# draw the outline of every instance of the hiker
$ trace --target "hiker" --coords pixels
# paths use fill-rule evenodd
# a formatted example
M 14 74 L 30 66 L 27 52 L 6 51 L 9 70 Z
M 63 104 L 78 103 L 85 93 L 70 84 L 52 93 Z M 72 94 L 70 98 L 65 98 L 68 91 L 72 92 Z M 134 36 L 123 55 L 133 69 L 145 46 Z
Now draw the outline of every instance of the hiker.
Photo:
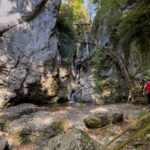
M 105 43 L 104 41 L 105 46 L 108 46 L 108 40 L 109 39 L 105 40 Z
M 150 79 L 147 80 L 149 81 L 145 84 L 143 92 L 143 95 L 145 95 L 145 91 L 146 92 L 148 99 L 148 103 L 150 106 Z

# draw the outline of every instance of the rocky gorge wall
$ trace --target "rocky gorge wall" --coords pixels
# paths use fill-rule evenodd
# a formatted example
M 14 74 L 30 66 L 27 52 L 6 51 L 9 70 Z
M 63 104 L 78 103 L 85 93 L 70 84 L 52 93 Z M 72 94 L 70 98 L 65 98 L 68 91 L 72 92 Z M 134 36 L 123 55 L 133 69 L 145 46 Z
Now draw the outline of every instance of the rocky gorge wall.
M 66 98 L 70 97 L 71 88 L 70 90 L 71 84 L 69 79 L 66 83 L 66 77 L 68 77 L 68 72 L 61 65 L 61 57 L 59 53 L 58 44 L 58 37 L 55 29 L 57 17 L 61 3 L 61 0 L 23 0 L 19 1 L 11 0 L 2 0 L 0 3 L 0 99 L 1 103 L 5 104 L 9 102 L 13 102 L 30 101 L 38 103 L 47 101 L 48 102 L 53 99 Z M 65 85 L 65 93 L 59 90 L 59 86 Z M 69 82 L 69 88 L 67 85 Z
M 92 39 L 95 40 L 98 45 L 104 44 L 108 39 L 109 43 L 109 46 L 113 48 L 113 50 L 117 51 L 121 56 L 127 60 L 130 65 L 132 70 L 135 74 L 138 79 L 140 80 L 144 79 L 145 74 L 150 68 L 150 52 L 149 54 L 150 48 L 150 41 L 149 39 L 150 35 L 149 26 L 150 28 L 149 21 L 149 9 L 150 5 L 149 1 L 145 1 L 135 0 L 137 1 L 128 0 L 121 2 L 117 1 L 119 2 L 115 1 L 109 2 L 110 6 L 104 6 L 107 4 L 103 4 L 102 8 L 103 10 L 98 12 L 94 22 L 92 35 Z M 100 14 L 103 13 L 103 15 Z
M 85 61 L 84 64 L 89 69 L 85 69 L 83 74 L 84 74 L 81 80 L 85 79 L 84 76 L 86 76 L 87 80 L 84 84 L 84 87 L 88 87 L 89 84 L 94 85 L 92 88 L 87 90 L 86 93 L 91 93 L 93 90 L 93 96 L 98 94 L 99 103 L 109 102 L 109 103 L 122 101 L 123 100 L 127 100 L 129 93 L 129 88 L 123 75 L 117 63 L 113 59 L 109 57 L 101 50 L 100 46 L 104 45 L 108 40 L 108 46 L 112 48 L 116 52 L 123 58 L 127 60 L 128 63 L 139 82 L 143 85 L 150 76 L 150 40 L 149 42 L 150 33 L 149 29 L 150 27 L 148 19 L 150 16 L 148 15 L 150 3 L 147 1 L 140 1 L 138 0 L 134 1 L 130 0 L 124 1 L 119 1 L 111 0 L 113 1 L 102 2 L 101 9 L 99 9 L 95 18 L 91 32 L 90 42 L 95 43 L 97 46 L 90 45 L 90 54 Z M 92 75 L 93 77 L 92 83 L 90 80 Z

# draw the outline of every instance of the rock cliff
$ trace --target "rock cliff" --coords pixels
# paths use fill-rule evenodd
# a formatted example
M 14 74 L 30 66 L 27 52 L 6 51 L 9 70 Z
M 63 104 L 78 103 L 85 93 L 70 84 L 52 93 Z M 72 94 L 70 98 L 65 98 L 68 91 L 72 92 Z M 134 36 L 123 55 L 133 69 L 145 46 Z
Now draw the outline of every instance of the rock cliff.
M 144 73 L 149 70 L 150 60 L 150 55 L 149 51 L 150 47 L 150 42 L 149 38 L 150 34 L 149 27 L 150 27 L 149 22 L 149 5 L 150 5 L 149 1 L 143 1 L 135 0 L 137 1 L 127 0 L 129 1 L 116 2 L 118 1 L 107 2 L 107 4 L 103 4 L 102 9 L 103 10 L 99 10 L 95 19 L 92 32 L 92 39 L 95 40 L 98 45 L 105 44 L 107 40 L 109 44 L 113 49 L 113 50 L 118 52 L 121 56 L 127 60 L 130 65 L 132 70 L 139 79 L 144 79 L 145 74 Z M 141 11 L 145 9 L 145 12 Z M 107 5 L 109 2 L 109 6 Z M 100 14 L 103 13 L 103 15 Z
M 2 0 L 0 7 L 0 99 L 1 103 L 5 103 L 18 101 L 22 100 L 23 101 L 31 100 L 36 103 L 38 102 L 49 101 L 57 96 L 57 100 L 59 97 L 65 97 L 66 99 L 68 93 L 66 91 L 66 96 L 57 93 L 58 87 L 60 85 L 62 77 L 63 79 L 67 76 L 63 69 L 59 69 L 61 65 L 61 57 L 59 53 L 58 46 L 58 37 L 55 29 L 57 17 L 60 8 L 61 0 L 23 0 L 19 1 L 15 0 Z

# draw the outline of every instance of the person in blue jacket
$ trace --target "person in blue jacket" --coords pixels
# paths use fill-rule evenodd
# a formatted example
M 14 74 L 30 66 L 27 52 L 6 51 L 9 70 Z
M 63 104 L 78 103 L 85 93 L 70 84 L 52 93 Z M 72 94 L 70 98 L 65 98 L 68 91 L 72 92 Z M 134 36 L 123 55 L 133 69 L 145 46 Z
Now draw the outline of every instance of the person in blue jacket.
M 109 39 L 105 40 L 104 44 L 106 45 L 104 46 L 108 46 L 109 43 L 108 40 Z

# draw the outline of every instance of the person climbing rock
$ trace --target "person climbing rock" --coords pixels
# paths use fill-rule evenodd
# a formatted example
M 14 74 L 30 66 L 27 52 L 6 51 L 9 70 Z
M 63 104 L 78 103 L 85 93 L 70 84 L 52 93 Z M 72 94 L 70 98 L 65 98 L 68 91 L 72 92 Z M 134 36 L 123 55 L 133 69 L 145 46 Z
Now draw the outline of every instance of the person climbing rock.
M 146 92 L 148 100 L 148 104 L 150 105 L 150 79 L 147 80 L 149 81 L 145 84 L 143 92 L 143 95 L 145 95 L 145 91 Z M 150 106 L 149 105 L 149 107 L 150 107 Z

